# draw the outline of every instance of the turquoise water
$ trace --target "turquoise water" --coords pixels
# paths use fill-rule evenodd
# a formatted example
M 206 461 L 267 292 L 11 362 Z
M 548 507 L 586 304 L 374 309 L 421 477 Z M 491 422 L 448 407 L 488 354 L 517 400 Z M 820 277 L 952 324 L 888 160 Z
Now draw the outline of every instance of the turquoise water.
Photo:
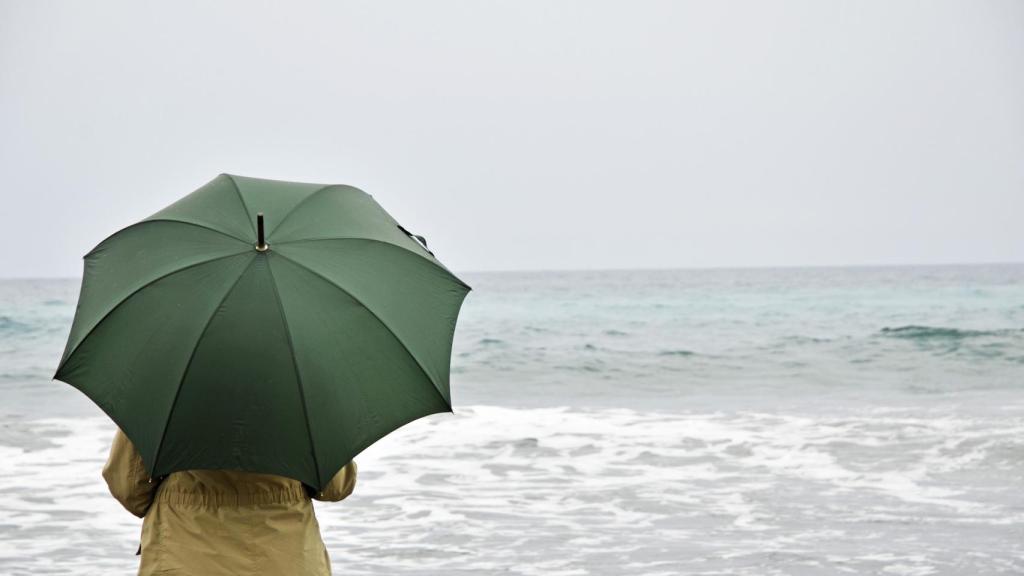
M 453 366 L 461 385 L 456 391 L 470 402 L 686 408 L 707 400 L 715 408 L 728 396 L 728 405 L 801 404 L 836 395 L 848 401 L 914 403 L 919 395 L 966 394 L 998 390 L 1014 396 L 1024 380 L 1024 265 L 980 267 L 851 268 L 508 274 L 473 277 L 475 288 L 459 331 Z
M 352 574 L 907 574 L 1024 574 L 1024 279 L 1024 264 L 1003 266 L 464 274 L 473 287 L 460 320 L 452 359 L 455 413 L 419 420 L 359 456 L 362 474 L 355 496 L 340 505 L 317 507 L 336 571 Z M 95 407 L 69 386 L 49 380 L 71 323 L 78 280 L 0 281 L 0 574 L 131 572 L 139 522 L 116 507 L 98 476 L 113 427 Z

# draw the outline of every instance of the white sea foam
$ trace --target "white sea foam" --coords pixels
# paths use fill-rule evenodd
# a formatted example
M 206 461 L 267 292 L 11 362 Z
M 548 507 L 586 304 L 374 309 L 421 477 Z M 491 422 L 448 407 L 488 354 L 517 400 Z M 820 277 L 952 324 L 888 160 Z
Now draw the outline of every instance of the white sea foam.
M 355 495 L 341 504 L 316 504 L 323 532 L 337 570 L 347 574 L 503 573 L 533 575 L 622 574 L 816 574 L 820 573 L 953 574 L 952 561 L 968 551 L 976 573 L 1019 573 L 1024 566 L 1022 501 L 1013 474 L 1020 478 L 1022 463 L 989 458 L 992 451 L 1020 450 L 1024 421 L 1019 414 L 978 420 L 955 415 L 863 411 L 836 418 L 751 412 L 674 413 L 608 409 L 521 409 L 475 406 L 415 422 L 373 446 L 358 458 L 362 474 Z M 99 474 L 114 427 L 104 418 L 36 420 L 25 424 L 34 434 L 33 449 L 0 445 L 0 573 L 15 575 L 53 572 L 73 574 L 127 573 L 133 570 L 139 523 L 110 498 Z M 982 484 L 961 481 L 966 476 L 987 478 Z M 1012 467 L 1002 481 L 991 474 Z

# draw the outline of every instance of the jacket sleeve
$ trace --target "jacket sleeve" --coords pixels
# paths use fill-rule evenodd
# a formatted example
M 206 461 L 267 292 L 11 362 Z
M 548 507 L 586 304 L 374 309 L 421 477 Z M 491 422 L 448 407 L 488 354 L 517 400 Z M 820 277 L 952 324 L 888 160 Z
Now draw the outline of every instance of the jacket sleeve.
M 312 497 L 317 500 L 334 502 L 342 500 L 349 496 L 353 492 L 355 485 L 357 473 L 357 467 L 355 461 L 351 461 L 343 467 L 319 493 L 315 493 Z
M 128 438 L 119 428 L 113 441 L 108 459 L 102 473 L 111 493 L 122 505 L 127 510 L 139 518 L 144 517 L 153 499 L 158 483 L 152 481 L 145 469 L 141 456 Z

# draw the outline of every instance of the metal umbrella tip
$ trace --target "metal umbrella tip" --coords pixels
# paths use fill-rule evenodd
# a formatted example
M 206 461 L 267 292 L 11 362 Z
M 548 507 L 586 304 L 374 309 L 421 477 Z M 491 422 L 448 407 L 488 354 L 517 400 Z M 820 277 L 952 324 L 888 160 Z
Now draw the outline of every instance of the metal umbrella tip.
M 257 243 L 255 247 L 258 252 L 266 252 L 269 248 L 265 241 L 264 230 L 264 216 L 262 212 L 258 212 L 257 215 Z

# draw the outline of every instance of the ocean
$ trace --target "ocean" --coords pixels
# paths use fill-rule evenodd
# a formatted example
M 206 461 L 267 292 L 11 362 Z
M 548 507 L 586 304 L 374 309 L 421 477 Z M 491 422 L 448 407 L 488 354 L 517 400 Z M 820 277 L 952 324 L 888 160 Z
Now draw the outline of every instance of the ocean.
M 353 497 L 341 503 L 316 505 L 335 573 L 358 575 L 500 574 L 550 576 L 617 575 L 1024 575 L 1024 265 L 970 266 L 502 273 L 459 274 L 474 287 L 462 310 L 452 358 L 453 414 L 434 415 L 407 426 L 357 456 L 361 474 Z M 133 574 L 140 522 L 110 498 L 100 474 L 115 427 L 76 389 L 51 379 L 73 316 L 80 280 L 0 280 L 0 575 Z

